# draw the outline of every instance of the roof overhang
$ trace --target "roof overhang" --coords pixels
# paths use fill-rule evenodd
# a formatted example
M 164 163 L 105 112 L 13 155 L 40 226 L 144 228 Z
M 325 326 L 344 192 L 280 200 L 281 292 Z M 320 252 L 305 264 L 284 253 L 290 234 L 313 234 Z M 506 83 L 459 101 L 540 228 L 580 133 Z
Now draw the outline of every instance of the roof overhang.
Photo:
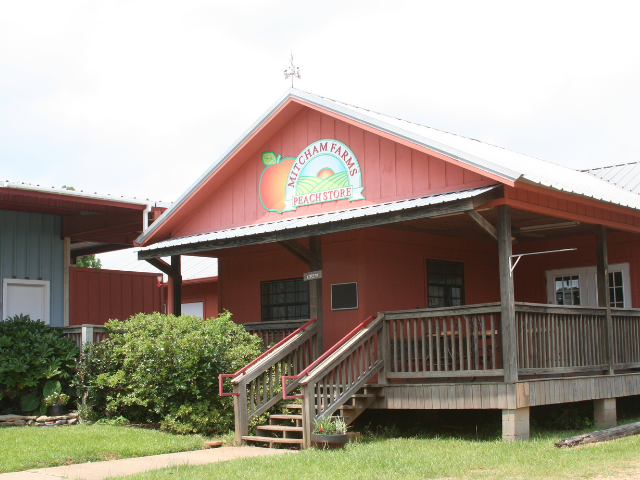
M 422 218 L 434 217 L 472 210 L 481 205 L 502 195 L 501 185 L 492 185 L 483 187 L 360 207 L 300 217 L 294 217 L 276 221 L 183 237 L 169 239 L 141 249 L 138 253 L 138 259 L 142 260 L 177 255 L 185 255 L 245 246 L 262 244 L 358 229 L 385 225 Z

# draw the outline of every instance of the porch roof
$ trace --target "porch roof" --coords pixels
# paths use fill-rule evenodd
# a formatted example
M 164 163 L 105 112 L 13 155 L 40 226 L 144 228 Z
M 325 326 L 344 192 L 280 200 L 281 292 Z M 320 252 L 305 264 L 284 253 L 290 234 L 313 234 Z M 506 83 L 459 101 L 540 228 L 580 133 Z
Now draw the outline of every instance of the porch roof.
M 389 224 L 413 219 L 433 217 L 472 210 L 476 207 L 496 197 L 500 192 L 500 185 L 494 185 L 470 189 L 359 207 L 299 217 L 292 217 L 276 221 L 169 239 L 140 249 L 137 257 L 141 260 L 171 255 L 179 255 L 235 247 L 268 243 L 316 235 Z

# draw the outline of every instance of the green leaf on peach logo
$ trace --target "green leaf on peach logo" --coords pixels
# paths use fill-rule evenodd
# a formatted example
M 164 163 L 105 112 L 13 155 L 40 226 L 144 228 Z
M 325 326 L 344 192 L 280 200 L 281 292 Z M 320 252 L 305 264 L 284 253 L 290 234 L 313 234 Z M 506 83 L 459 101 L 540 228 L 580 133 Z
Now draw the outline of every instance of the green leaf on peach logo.
M 283 157 L 280 155 L 276 155 L 274 151 L 269 151 L 267 152 L 263 152 L 262 155 L 262 161 L 265 166 L 269 166 L 271 165 L 278 164 L 280 160 Z

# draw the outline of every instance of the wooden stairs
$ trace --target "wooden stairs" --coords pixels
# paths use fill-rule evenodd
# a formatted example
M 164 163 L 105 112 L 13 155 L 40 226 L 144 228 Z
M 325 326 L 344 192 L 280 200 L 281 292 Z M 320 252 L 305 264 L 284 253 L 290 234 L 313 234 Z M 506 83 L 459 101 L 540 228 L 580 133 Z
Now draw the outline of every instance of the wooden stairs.
M 275 414 L 269 415 L 269 424 L 256 426 L 256 435 L 241 436 L 243 441 L 263 445 L 267 445 L 272 448 L 277 447 L 303 448 L 302 404 L 290 403 L 282 406 L 291 413 Z M 379 398 L 383 396 L 383 387 L 379 385 L 366 385 L 348 399 L 338 410 L 338 414 L 331 418 L 342 417 L 347 425 L 351 424 L 364 410 L 370 406 Z

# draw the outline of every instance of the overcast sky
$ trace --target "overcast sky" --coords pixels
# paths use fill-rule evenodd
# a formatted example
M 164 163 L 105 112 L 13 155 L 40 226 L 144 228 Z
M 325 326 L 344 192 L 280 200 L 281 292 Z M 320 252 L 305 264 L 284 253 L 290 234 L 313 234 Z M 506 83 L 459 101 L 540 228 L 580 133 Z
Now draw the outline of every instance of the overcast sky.
M 526 2 L 386 1 L 179 1 L 0 1 L 0 173 L 3 179 L 59 187 L 66 184 L 83 190 L 168 201 L 176 198 L 282 94 L 289 84 L 283 77 L 291 50 L 304 78 L 295 85 L 303 90 L 487 142 L 576 168 L 640 160 L 637 131 L 640 126 L 640 53 L 639 2 L 537 1 Z

